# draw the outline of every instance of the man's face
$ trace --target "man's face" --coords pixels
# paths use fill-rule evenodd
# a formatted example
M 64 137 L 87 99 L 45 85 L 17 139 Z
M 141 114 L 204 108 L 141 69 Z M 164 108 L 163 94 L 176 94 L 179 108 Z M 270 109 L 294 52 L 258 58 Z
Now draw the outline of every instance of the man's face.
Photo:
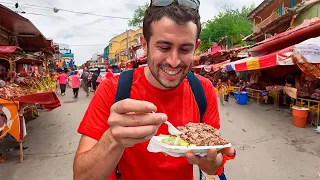
M 159 88 L 174 88 L 178 86 L 186 76 L 191 68 L 193 61 L 196 42 L 197 34 L 197 28 L 196 24 L 191 21 L 185 25 L 178 25 L 172 20 L 166 17 L 164 17 L 159 21 L 152 23 L 151 28 L 152 34 L 149 41 L 147 49 L 148 53 L 148 69 L 150 73 L 146 73 L 148 80 L 154 85 Z M 154 77 L 150 77 L 151 74 Z

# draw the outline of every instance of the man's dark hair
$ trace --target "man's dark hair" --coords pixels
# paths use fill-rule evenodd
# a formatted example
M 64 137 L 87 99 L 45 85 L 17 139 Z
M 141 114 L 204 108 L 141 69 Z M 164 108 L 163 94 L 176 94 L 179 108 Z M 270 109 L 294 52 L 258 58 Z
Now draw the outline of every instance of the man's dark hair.
M 161 7 L 150 7 L 146 10 L 143 22 L 143 32 L 145 40 L 149 43 L 150 38 L 152 35 L 151 29 L 151 25 L 152 23 L 160 20 L 164 17 L 168 17 L 176 23 L 180 25 L 184 25 L 191 21 L 197 25 L 198 31 L 197 39 L 198 39 L 201 31 L 201 25 L 199 13 L 197 11 L 183 5 L 169 5 L 171 6 Z

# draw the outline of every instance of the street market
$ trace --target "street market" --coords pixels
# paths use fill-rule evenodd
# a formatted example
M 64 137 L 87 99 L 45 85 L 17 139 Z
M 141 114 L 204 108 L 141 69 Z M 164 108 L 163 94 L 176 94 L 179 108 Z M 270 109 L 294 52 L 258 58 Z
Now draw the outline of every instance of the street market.
M 37 24 L 26 18 L 21 7 L 33 7 L 29 4 L 6 2 L 0 2 L 0 176 L 10 180 L 29 179 L 73 179 L 106 177 L 111 180 L 130 179 L 129 172 L 135 177 L 144 179 L 153 174 L 163 179 L 174 173 L 170 178 L 227 180 L 232 179 L 320 179 L 320 145 L 317 139 L 320 133 L 320 0 L 257 0 L 258 5 L 242 9 L 249 30 L 243 28 L 230 34 L 230 29 L 214 30 L 216 26 L 237 10 L 228 9 L 201 25 L 199 39 L 195 43 L 186 43 L 178 47 L 173 43 L 162 40 L 155 42 L 149 40 L 154 34 L 171 34 L 172 41 L 181 43 L 186 40 L 178 32 L 190 33 L 188 25 L 174 22 L 167 16 L 155 11 L 159 17 L 152 26 L 161 26 L 147 33 L 149 26 L 140 26 L 148 21 L 141 19 L 141 24 L 133 25 L 134 21 L 129 18 L 129 25 L 136 28 L 118 32 L 103 45 L 97 45 L 103 53 L 93 50 L 93 56 L 78 62 L 79 54 L 89 53 L 80 47 L 95 46 L 70 43 L 69 31 L 64 30 L 67 35 L 51 39 L 40 32 L 45 26 Z M 169 1 L 159 6 L 156 0 L 144 4 L 145 17 L 155 8 L 175 9 L 173 16 L 184 8 L 198 14 L 200 2 L 191 0 L 186 6 L 182 1 Z M 104 15 L 52 8 L 56 18 L 61 12 L 78 13 L 84 16 L 100 16 Z M 134 133 L 128 131 L 142 127 L 151 132 L 138 131 Z M 120 156 L 112 150 L 122 147 Z M 33 5 L 43 10 L 50 9 L 46 6 Z M 142 121 L 152 116 L 154 121 Z M 65 40 L 71 44 L 56 43 Z M 98 157 L 105 152 L 105 158 Z M 157 44 L 152 49 L 151 43 Z M 161 55 L 167 57 L 159 60 Z M 196 25 L 195 20 L 189 20 Z M 149 102 L 154 104 L 141 104 Z

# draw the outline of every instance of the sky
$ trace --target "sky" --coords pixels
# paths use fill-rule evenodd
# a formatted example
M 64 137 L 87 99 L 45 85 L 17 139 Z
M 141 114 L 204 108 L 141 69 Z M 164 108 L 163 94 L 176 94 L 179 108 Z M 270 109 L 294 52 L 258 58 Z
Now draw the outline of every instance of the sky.
M 4 5 L 15 10 L 14 3 L 18 2 L 21 8 L 20 11 L 34 14 L 19 14 L 30 20 L 40 31 L 46 38 L 52 39 L 56 43 L 68 44 L 75 55 L 75 64 L 80 65 L 91 59 L 92 55 L 95 53 L 103 53 L 104 48 L 108 45 L 110 40 L 115 36 L 129 29 L 128 24 L 128 19 L 119 19 L 86 15 L 61 11 L 54 13 L 53 8 L 63 9 L 72 11 L 92 13 L 107 16 L 114 16 L 128 18 L 132 18 L 135 10 L 137 8 L 150 0 L 80 0 L 0 0 L 0 4 Z M 233 8 L 240 8 L 244 5 L 249 5 L 253 3 L 257 6 L 264 0 L 201 0 L 200 11 L 201 21 L 205 22 L 213 17 L 223 10 L 224 5 L 229 5 Z

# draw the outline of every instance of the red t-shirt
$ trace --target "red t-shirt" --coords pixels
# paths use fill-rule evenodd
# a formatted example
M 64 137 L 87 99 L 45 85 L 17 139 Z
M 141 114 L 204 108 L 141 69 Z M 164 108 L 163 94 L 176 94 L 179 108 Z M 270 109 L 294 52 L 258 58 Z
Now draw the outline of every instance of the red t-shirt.
M 156 180 L 193 180 L 193 166 L 189 163 L 185 157 L 177 158 L 166 156 L 162 153 L 151 153 L 146 150 L 149 142 L 145 142 L 126 149 L 119 163 L 119 170 L 122 175 L 121 179 L 126 180 L 147 180 L 151 179 Z M 159 112 L 167 114 L 169 121 L 175 126 L 183 126 L 190 122 L 194 122 L 199 123 L 200 119 L 200 114 L 192 90 L 186 78 L 177 88 L 169 90 L 161 90 L 151 85 L 146 78 L 144 74 L 144 66 L 135 70 L 133 77 L 131 96 L 132 99 L 148 101 L 154 103 L 157 107 Z M 94 96 L 86 112 L 78 130 L 78 132 L 95 139 L 99 140 L 103 134 L 109 127 L 107 121 L 110 114 L 110 108 L 115 100 L 116 93 L 119 76 L 115 76 L 102 82 Z M 206 113 L 203 118 L 203 122 L 211 125 L 216 128 L 220 129 L 220 122 L 218 110 L 217 99 L 214 89 L 211 82 L 203 77 L 197 76 L 200 80 L 204 88 L 206 95 L 208 104 Z M 157 135 L 162 134 L 168 134 L 167 125 L 163 124 L 158 130 Z M 115 173 L 113 173 L 109 180 L 115 180 Z

